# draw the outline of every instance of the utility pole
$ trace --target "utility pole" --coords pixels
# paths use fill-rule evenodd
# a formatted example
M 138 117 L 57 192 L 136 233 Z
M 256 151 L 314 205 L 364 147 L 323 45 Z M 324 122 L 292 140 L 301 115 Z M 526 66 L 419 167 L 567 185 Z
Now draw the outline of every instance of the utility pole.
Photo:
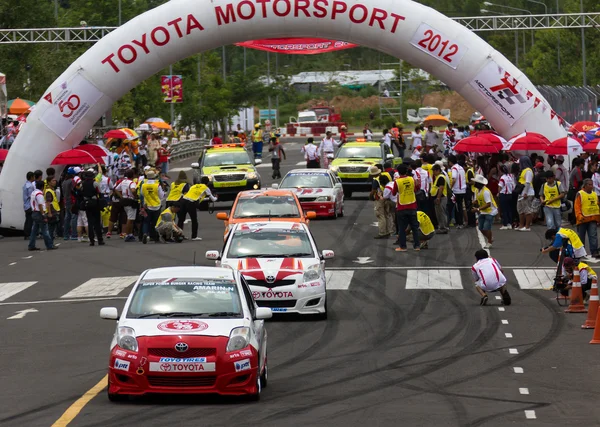
M 197 77 L 198 89 L 200 93 L 201 75 L 201 54 L 202 53 L 198 54 L 197 63 Z M 197 130 L 199 139 L 200 138 L 202 138 L 203 134 L 203 126 L 198 129 Z M 202 100 L 200 95 L 199 100 L 199 108 L 201 108 L 202 104 Z
M 174 108 L 174 104 L 171 98 L 170 109 L 170 123 L 172 127 L 174 122 L 175 117 Z M 170 65 L 169 71 L 171 82 L 171 87 L 172 85 L 173 67 Z
M 586 61 L 586 57 L 585 34 L 585 30 L 583 26 L 581 28 L 581 34 L 582 56 L 582 85 L 585 87 L 587 84 Z M 583 0 L 580 0 L 580 11 L 582 15 L 583 13 Z
M 269 92 L 268 99 L 268 116 L 270 122 L 270 115 L 272 105 L 271 102 L 271 90 L 270 86 L 271 86 L 270 65 L 270 52 L 267 51 L 267 56 L 268 72 L 267 76 L 268 80 L 268 94 Z

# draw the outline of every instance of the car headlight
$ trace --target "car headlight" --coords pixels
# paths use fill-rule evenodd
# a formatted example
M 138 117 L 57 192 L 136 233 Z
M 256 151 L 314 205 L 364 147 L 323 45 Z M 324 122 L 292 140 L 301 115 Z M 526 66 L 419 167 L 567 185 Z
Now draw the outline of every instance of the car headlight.
M 321 270 L 320 265 L 316 264 L 308 268 L 304 273 L 303 278 L 303 282 L 309 282 L 317 280 L 321 277 Z
M 330 165 L 329 167 L 329 171 L 330 170 L 333 172 L 337 173 L 339 171 L 339 167 L 337 166 Z
M 138 344 L 135 333 L 134 329 L 127 327 L 117 327 L 117 344 L 122 348 L 129 351 L 138 352 Z
M 318 197 L 314 200 L 317 202 L 331 201 L 331 197 L 329 196 L 320 196 L 322 197 Z
M 249 345 L 250 339 L 250 328 L 246 327 L 237 327 L 231 331 L 228 343 L 226 349 L 227 352 L 237 351 L 243 349 Z
M 257 173 L 255 172 L 248 172 L 246 178 L 249 179 L 256 179 L 257 177 Z

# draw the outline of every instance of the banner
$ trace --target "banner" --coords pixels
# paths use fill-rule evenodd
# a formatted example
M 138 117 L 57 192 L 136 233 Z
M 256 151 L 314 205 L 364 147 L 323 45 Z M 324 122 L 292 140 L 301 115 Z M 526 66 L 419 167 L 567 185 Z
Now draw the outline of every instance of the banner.
M 168 103 L 183 103 L 182 75 L 162 75 L 161 78 L 161 89 L 163 96 L 163 102 Z
M 301 55 L 317 54 L 357 47 L 358 45 L 342 41 L 317 38 L 274 38 L 255 40 L 235 44 L 238 46 L 250 48 L 264 51 L 289 54 L 303 54 Z

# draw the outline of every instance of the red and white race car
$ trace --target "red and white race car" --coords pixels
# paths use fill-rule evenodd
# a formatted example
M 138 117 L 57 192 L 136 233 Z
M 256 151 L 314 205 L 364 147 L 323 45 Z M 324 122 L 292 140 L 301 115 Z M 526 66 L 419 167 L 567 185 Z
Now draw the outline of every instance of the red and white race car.
M 325 261 L 334 257 L 333 251 L 325 250 L 319 253 L 312 236 L 306 224 L 286 222 L 237 223 L 229 234 L 222 254 L 217 251 L 208 251 L 206 255 L 207 259 L 215 260 L 219 266 L 232 268 L 241 272 L 245 278 L 259 307 L 269 307 L 273 312 L 311 314 L 323 319 L 327 319 L 327 305 Z
M 120 400 L 130 395 L 141 395 L 149 393 L 167 393 L 186 394 L 215 393 L 225 395 L 248 395 L 257 400 L 267 381 L 267 335 L 263 320 L 272 316 L 270 309 L 256 306 L 247 283 L 239 273 L 231 269 L 208 267 L 168 267 L 148 270 L 141 275 L 128 298 L 120 318 L 115 307 L 104 307 L 99 314 L 104 319 L 119 320 L 111 345 L 108 372 L 108 396 L 111 401 Z
M 287 173 L 279 185 L 274 184 L 277 188 L 295 191 L 297 196 L 304 211 L 315 211 L 317 216 L 338 218 L 336 217 L 344 215 L 344 195 L 341 181 L 336 174 L 327 169 L 294 169 Z

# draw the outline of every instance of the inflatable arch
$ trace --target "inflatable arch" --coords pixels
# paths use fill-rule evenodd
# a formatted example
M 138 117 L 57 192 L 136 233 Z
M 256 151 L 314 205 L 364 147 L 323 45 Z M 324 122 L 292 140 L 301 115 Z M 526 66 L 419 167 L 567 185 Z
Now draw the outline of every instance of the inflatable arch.
M 543 133 L 551 140 L 567 135 L 560 121 L 525 75 L 503 56 L 475 34 L 451 19 L 430 8 L 409 0 L 173 0 L 135 18 L 102 39 L 74 62 L 48 89 L 37 105 L 11 149 L 0 178 L 0 199 L 4 206 L 2 228 L 23 229 L 22 187 L 26 171 L 46 168 L 58 153 L 76 146 L 103 113 L 117 100 L 139 83 L 170 64 L 199 52 L 252 39 L 282 37 L 319 37 L 343 40 L 372 48 L 403 59 L 436 77 L 458 92 L 479 111 L 505 136 L 512 136 L 525 130 Z

